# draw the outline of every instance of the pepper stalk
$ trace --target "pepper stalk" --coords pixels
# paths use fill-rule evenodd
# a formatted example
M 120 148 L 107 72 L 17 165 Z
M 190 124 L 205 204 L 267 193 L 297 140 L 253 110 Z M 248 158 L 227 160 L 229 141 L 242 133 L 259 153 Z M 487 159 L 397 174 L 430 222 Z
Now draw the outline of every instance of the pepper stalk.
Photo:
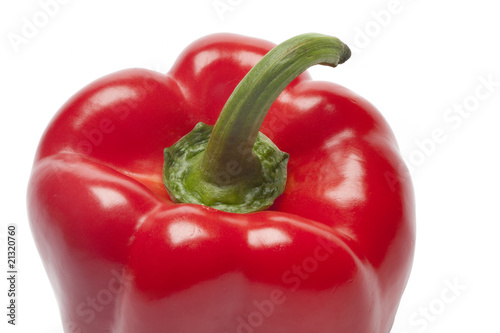
M 319 34 L 309 33 L 294 37 L 280 44 L 267 53 L 247 74 L 236 87 L 224 106 L 214 127 L 201 123 L 197 124 L 193 130 L 173 145 L 164 150 L 163 182 L 173 202 L 193 203 L 205 205 L 224 211 L 236 213 L 247 213 L 263 210 L 271 206 L 274 201 L 285 189 L 287 174 L 286 170 L 289 154 L 280 151 L 272 141 L 259 131 L 266 115 L 272 104 L 283 90 L 298 76 L 308 68 L 318 64 L 334 67 L 346 61 L 351 55 L 349 48 L 337 38 Z

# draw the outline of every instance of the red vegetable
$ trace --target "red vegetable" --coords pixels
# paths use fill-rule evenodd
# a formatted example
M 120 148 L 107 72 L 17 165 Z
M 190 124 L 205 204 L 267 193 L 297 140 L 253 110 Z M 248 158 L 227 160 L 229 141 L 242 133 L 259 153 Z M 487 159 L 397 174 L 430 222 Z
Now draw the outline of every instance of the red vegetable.
M 141 69 L 126 70 L 98 79 L 73 96 L 56 115 L 43 136 L 35 160 L 28 191 L 28 207 L 33 235 L 58 300 L 65 332 L 278 333 L 352 333 L 389 332 L 410 271 L 414 247 L 414 205 L 412 187 L 392 133 L 382 116 L 370 103 L 345 88 L 332 83 L 312 81 L 303 70 L 318 63 L 334 66 L 348 59 L 350 50 L 336 38 L 313 34 L 297 36 L 266 53 L 273 47 L 269 42 L 228 34 L 219 34 L 200 39 L 187 48 L 167 75 Z

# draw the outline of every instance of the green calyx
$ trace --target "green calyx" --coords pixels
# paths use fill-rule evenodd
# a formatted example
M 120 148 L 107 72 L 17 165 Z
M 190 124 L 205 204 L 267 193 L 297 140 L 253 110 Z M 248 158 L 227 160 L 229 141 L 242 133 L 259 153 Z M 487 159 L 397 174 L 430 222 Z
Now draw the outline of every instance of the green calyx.
M 171 198 L 175 201 L 200 204 L 228 212 L 239 213 L 246 213 L 261 210 L 271 206 L 275 199 L 283 192 L 286 182 L 288 154 L 280 151 L 271 140 L 260 132 L 258 136 L 252 151 L 242 153 L 256 156 L 261 163 L 261 178 L 258 182 L 254 182 L 255 177 L 250 174 L 244 172 L 244 168 L 235 160 L 229 161 L 225 168 L 217 172 L 215 182 L 208 180 L 203 168 L 201 168 L 202 160 L 212 132 L 213 127 L 199 122 L 194 129 L 172 146 L 164 150 L 164 156 L 165 160 L 163 172 L 163 180 Z
M 294 37 L 275 47 L 262 58 L 243 79 L 235 89 L 227 101 L 214 127 L 200 123 L 189 133 L 164 151 L 163 181 L 172 200 L 176 202 L 201 204 L 224 211 L 236 213 L 247 213 L 263 210 L 271 206 L 275 199 L 284 191 L 286 183 L 286 167 L 289 156 L 277 148 L 271 140 L 258 131 L 271 105 L 290 82 L 312 65 L 319 64 L 333 67 L 347 60 L 350 55 L 349 48 L 337 38 L 318 34 L 305 34 Z

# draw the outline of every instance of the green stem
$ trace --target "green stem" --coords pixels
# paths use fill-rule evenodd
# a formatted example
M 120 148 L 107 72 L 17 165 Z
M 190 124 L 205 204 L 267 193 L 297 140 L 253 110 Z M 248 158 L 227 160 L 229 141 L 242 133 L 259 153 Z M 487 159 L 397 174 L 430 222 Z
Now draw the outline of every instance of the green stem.
M 240 166 L 244 171 L 240 174 L 244 176 L 250 174 L 254 176 L 260 172 L 256 169 L 260 164 L 254 155 L 245 154 L 245 152 L 251 152 L 264 119 L 270 107 L 279 95 L 294 79 L 308 68 L 317 64 L 321 64 L 334 67 L 350 58 L 350 49 L 337 38 L 319 34 L 309 33 L 294 37 L 275 47 L 262 58 L 241 81 L 230 96 L 222 110 L 209 140 L 202 166 L 203 172 L 214 182 L 218 181 L 214 176 L 228 165 Z M 232 182 L 239 182 L 238 178 L 234 177 Z
M 334 67 L 350 58 L 350 49 L 335 37 L 310 33 L 294 37 L 275 47 L 262 58 L 248 73 L 234 90 L 223 108 L 214 128 L 201 123 L 191 132 L 171 147 L 165 149 L 165 159 L 163 175 L 164 183 L 172 199 L 178 202 L 197 203 L 230 212 L 243 213 L 261 210 L 269 207 L 284 190 L 286 182 L 286 165 L 288 161 L 288 154 L 281 152 L 269 139 L 259 132 L 260 128 L 269 109 L 281 92 L 299 75 L 313 65 L 320 64 Z

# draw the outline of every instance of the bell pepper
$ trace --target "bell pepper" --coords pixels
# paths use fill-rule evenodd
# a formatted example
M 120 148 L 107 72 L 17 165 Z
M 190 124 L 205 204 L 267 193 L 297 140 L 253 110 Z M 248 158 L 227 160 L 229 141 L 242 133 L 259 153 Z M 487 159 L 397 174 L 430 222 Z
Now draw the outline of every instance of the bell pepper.
M 96 80 L 70 98 L 57 113 L 43 135 L 35 157 L 27 195 L 30 226 L 42 260 L 57 299 L 65 332 L 168 333 L 353 333 L 389 333 L 411 269 L 415 240 L 415 214 L 412 184 L 399 153 L 395 137 L 379 111 L 367 101 L 339 84 L 313 81 L 305 70 L 316 63 L 334 67 L 350 58 L 350 49 L 337 38 L 316 34 L 303 34 L 274 47 L 271 42 L 230 34 L 216 34 L 199 39 L 187 47 L 167 75 L 144 69 L 123 70 Z

